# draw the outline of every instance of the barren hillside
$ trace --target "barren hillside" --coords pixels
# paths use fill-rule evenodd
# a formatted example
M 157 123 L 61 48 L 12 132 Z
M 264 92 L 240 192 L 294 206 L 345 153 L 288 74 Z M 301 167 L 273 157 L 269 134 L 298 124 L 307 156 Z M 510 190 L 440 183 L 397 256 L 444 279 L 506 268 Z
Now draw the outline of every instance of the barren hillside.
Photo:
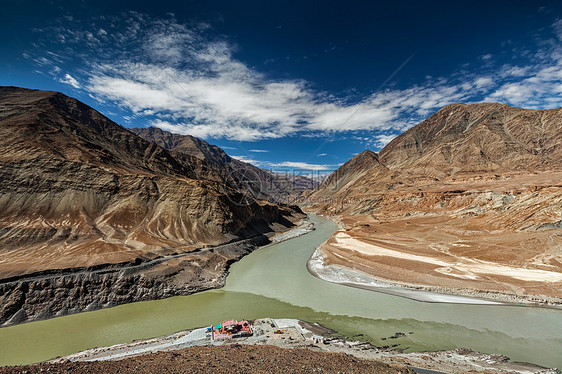
M 31 300 L 32 292 L 27 287 L 16 293 L 17 282 L 9 283 L 10 279 L 24 279 L 26 275 L 36 276 L 41 273 L 74 272 L 88 268 L 118 267 L 144 263 L 165 256 L 197 252 L 207 247 L 240 240 L 259 238 L 268 233 L 287 229 L 302 216 L 297 208 L 255 199 L 234 185 L 225 182 L 214 166 L 196 157 L 184 154 L 174 154 L 130 132 L 79 101 L 58 93 L 7 87 L 1 87 L 0 96 L 0 277 L 5 285 L 0 288 L 0 323 L 10 318 Z M 218 261 L 207 253 L 189 266 L 194 266 L 201 261 L 220 262 L 211 271 L 215 275 L 199 276 L 200 270 L 191 268 L 183 277 L 180 293 L 220 284 L 228 262 L 242 254 L 220 256 Z M 128 284 L 125 292 L 132 298 L 151 298 L 148 294 L 135 294 L 134 285 Z M 87 301 L 97 287 L 91 285 L 80 292 Z M 122 302 L 115 294 L 106 304 Z M 52 287 L 43 284 L 38 290 Z
M 309 199 L 310 208 L 337 217 L 346 225 L 345 233 L 339 233 L 323 248 L 327 262 L 359 269 L 379 278 L 406 284 L 460 290 L 465 293 L 490 291 L 544 300 L 544 297 L 561 298 L 562 280 L 562 110 L 526 110 L 493 103 L 467 105 L 456 104 L 445 107 L 426 120 L 393 140 L 377 154 L 367 151 L 355 157 L 333 174 Z

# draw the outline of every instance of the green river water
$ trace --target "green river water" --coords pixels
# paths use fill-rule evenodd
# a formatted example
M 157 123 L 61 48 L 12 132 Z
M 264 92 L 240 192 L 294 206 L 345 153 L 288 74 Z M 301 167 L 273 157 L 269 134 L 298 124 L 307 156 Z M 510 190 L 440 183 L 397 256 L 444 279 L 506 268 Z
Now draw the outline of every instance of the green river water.
M 322 217 L 310 216 L 317 229 L 308 234 L 260 249 L 233 265 L 225 288 L 161 300 L 134 303 L 107 309 L 39 321 L 0 329 L 0 365 L 31 363 L 98 346 L 104 346 L 173 333 L 181 330 L 204 326 L 227 319 L 294 318 L 319 323 L 348 336 L 363 334 L 361 338 L 377 345 L 398 344 L 409 351 L 452 349 L 462 347 L 488 353 L 502 353 L 517 361 L 525 361 L 551 367 L 562 367 L 562 310 L 529 307 L 427 303 L 326 282 L 311 276 L 306 269 L 306 262 L 317 246 L 327 239 L 338 228 L 333 222 Z M 379 338 L 393 336 L 397 332 L 413 333 L 401 338 L 383 341 Z

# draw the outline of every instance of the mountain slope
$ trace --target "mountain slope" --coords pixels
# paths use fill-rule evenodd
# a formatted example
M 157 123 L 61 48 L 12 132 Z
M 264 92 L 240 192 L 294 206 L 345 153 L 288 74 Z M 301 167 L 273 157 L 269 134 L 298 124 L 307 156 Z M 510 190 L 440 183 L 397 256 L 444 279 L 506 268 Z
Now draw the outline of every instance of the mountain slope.
M 308 203 L 313 210 L 338 217 L 346 226 L 344 232 L 336 234 L 321 252 L 327 264 L 337 264 L 357 269 L 390 281 L 468 294 L 479 292 L 490 298 L 490 291 L 525 300 L 562 302 L 562 140 L 562 109 L 546 110 L 526 110 L 493 103 L 467 105 L 456 104 L 447 106 L 393 140 L 377 154 L 367 151 L 351 159 L 309 196 Z
M 310 203 L 318 196 L 318 203 L 322 203 L 322 199 L 329 203 L 334 203 L 328 205 L 341 206 L 351 203 L 345 200 L 347 195 L 351 190 L 354 193 L 360 193 L 369 192 L 369 186 L 382 178 L 388 177 L 394 173 L 380 163 L 378 155 L 372 151 L 366 150 L 352 158 L 330 175 L 314 192 L 314 196 L 308 199 Z M 361 190 L 361 186 L 367 186 L 367 190 Z
M 302 216 L 297 209 L 257 200 L 225 183 L 214 167 L 193 156 L 173 154 L 155 144 L 148 142 L 113 122 L 85 104 L 59 93 L 8 87 L 0 87 L 0 256 L 0 280 L 24 279 L 26 274 L 42 272 L 72 271 L 77 268 L 123 266 L 146 262 L 163 256 L 198 251 L 212 245 L 258 237 L 271 232 L 287 229 Z M 13 315 L 27 301 L 15 296 L 12 286 L 0 290 L 0 323 Z M 217 261 L 223 265 L 213 264 L 208 277 L 213 283 L 203 283 L 202 287 L 220 284 L 224 272 L 234 255 L 224 254 L 215 260 L 211 252 L 192 262 Z M 194 292 L 189 280 L 201 270 L 190 269 L 191 275 L 185 276 L 178 293 Z M 113 300 L 113 304 L 150 296 L 136 295 L 131 282 L 129 299 Z M 159 277 L 163 291 L 167 283 Z M 10 308 L 8 298 L 18 305 Z
M 546 110 L 527 110 L 494 103 L 484 103 L 468 105 L 458 104 L 450 105 L 440 110 L 423 122 L 396 138 L 380 151 L 381 162 L 391 169 L 407 170 L 411 173 L 418 171 L 442 176 L 461 171 L 475 172 L 483 171 L 530 170 L 548 170 L 561 167 L 562 153 L 562 109 Z
M 201 160 L 219 170 L 225 183 L 231 183 L 235 188 L 246 190 L 248 194 L 256 198 L 288 204 L 295 200 L 304 192 L 315 186 L 315 182 L 305 176 L 295 175 L 287 175 L 277 174 L 257 167 L 230 157 L 221 149 L 193 136 L 176 134 L 153 127 L 147 128 L 134 128 L 130 129 L 133 133 L 174 153 L 188 155 Z

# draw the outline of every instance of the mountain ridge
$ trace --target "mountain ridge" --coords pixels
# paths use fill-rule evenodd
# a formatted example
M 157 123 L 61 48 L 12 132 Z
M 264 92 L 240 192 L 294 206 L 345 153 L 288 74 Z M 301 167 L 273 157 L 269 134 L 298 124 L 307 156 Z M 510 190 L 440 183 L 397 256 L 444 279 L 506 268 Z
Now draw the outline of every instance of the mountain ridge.
M 230 263 L 268 241 L 268 236 L 289 229 L 305 216 L 298 208 L 258 199 L 224 180 L 215 167 L 193 156 L 171 152 L 134 134 L 85 104 L 60 93 L 0 86 L 0 251 L 3 260 L 0 264 L 0 324 L 10 324 L 91 309 L 117 305 L 121 303 L 190 293 L 222 285 Z M 147 263 L 162 258 L 167 260 L 126 272 L 119 271 L 120 267 Z M 55 273 L 53 280 L 26 279 L 26 275 L 38 274 L 44 271 Z M 88 270 L 101 267 L 113 268 L 98 275 Z M 215 250 L 206 249 L 218 245 L 227 245 Z M 15 278 L 18 282 L 4 282 Z
M 476 171 L 504 168 L 512 170 L 520 170 L 531 167 L 547 169 L 551 163 L 561 167 L 559 161 L 562 157 L 562 136 L 559 131 L 562 108 L 545 110 L 523 109 L 497 103 L 478 103 L 469 105 L 463 104 L 451 104 L 441 109 L 424 121 L 408 130 L 394 139 L 379 152 L 382 163 L 391 168 L 402 168 L 416 164 L 429 165 L 438 163 L 428 160 L 433 156 L 438 156 L 440 164 L 454 167 L 461 167 L 468 164 Z M 454 150 L 470 148 L 471 156 L 463 155 L 466 159 L 453 155 Z M 423 158 L 437 146 L 440 154 L 435 151 L 430 155 Z M 447 143 L 439 148 L 437 142 Z M 512 160 L 513 156 L 518 156 L 518 160 Z M 549 122 L 545 127 L 545 120 Z M 465 142 L 460 144 L 454 142 Z
M 259 168 L 251 164 L 235 159 L 218 147 L 198 138 L 188 135 L 176 134 L 154 127 L 134 128 L 128 129 L 146 140 L 159 145 L 175 154 L 185 154 L 200 159 L 216 168 L 222 174 L 225 181 L 240 189 L 246 189 L 250 195 L 256 198 L 268 200 L 274 202 L 279 202 L 291 205 L 296 201 L 303 192 L 316 185 L 314 181 L 299 175 L 283 175 Z
M 337 265 L 365 272 L 378 280 L 416 289 L 489 298 L 502 301 L 550 304 L 562 304 L 562 225 L 562 109 L 528 110 L 495 103 L 457 104 L 446 106 L 394 139 L 376 155 L 366 152 L 354 157 L 335 172 L 317 189 L 308 196 L 308 209 L 332 216 L 345 227 L 320 248 L 315 256 L 323 259 L 325 265 Z M 520 274 L 539 271 L 526 277 Z

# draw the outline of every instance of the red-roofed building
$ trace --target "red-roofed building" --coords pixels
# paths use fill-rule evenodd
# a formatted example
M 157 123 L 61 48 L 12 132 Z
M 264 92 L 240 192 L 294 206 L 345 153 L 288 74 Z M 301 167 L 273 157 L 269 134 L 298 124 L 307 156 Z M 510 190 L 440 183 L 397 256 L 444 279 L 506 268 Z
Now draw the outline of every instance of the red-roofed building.
M 214 340 L 231 338 L 235 338 L 247 336 L 251 336 L 253 333 L 250 323 L 247 321 L 243 321 L 229 320 L 225 321 L 221 324 L 219 329 L 216 328 L 218 325 L 213 328 L 213 338 Z

